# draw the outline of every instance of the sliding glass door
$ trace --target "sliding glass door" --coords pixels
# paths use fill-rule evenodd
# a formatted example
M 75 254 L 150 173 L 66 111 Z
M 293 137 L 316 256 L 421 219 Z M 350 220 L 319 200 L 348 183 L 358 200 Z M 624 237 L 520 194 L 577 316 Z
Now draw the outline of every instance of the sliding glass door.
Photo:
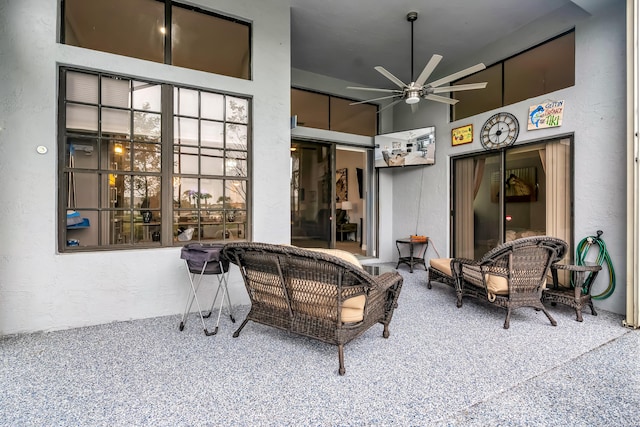
M 494 190 L 494 181 L 501 168 L 501 154 L 483 154 L 454 161 L 454 208 L 453 212 L 455 256 L 474 259 L 480 256 L 490 248 L 495 247 L 501 238 L 501 224 L 500 220 L 502 208 L 498 192 Z
M 547 235 L 560 238 L 571 244 L 571 201 L 572 197 L 570 153 L 571 143 L 569 139 L 555 140 L 457 159 L 453 160 L 453 253 L 454 257 L 478 258 L 497 245 L 510 240 L 537 235 Z
M 332 247 L 332 231 L 335 227 L 333 223 L 333 183 L 331 171 L 331 161 L 334 148 L 330 145 L 298 141 L 292 141 L 291 148 L 291 224 L 292 244 L 303 247 L 316 247 L 327 248 Z

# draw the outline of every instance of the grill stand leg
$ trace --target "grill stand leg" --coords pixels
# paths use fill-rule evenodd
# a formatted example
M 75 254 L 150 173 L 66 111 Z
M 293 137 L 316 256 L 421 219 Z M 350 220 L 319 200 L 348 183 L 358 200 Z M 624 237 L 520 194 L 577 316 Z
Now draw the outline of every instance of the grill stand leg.
M 210 309 L 205 315 L 200 306 L 197 296 L 197 292 L 199 288 L 207 266 L 207 262 L 205 262 L 194 284 L 194 279 L 197 274 L 188 273 L 191 290 L 191 294 L 184 311 L 179 327 L 180 331 L 184 330 L 186 319 L 192 307 L 194 301 L 195 301 L 201 320 L 203 329 L 206 336 L 211 336 L 217 334 L 219 327 L 219 323 L 222 311 L 225 301 L 225 296 L 227 302 L 231 321 L 235 324 L 235 320 L 228 290 L 228 271 L 224 272 L 222 263 L 220 261 L 220 270 L 222 273 L 216 275 L 218 281 L 218 285 Z M 215 329 L 210 333 L 205 324 L 204 319 L 210 317 L 213 312 L 221 288 L 222 292 Z M 190 270 L 187 261 L 184 261 L 188 272 Z

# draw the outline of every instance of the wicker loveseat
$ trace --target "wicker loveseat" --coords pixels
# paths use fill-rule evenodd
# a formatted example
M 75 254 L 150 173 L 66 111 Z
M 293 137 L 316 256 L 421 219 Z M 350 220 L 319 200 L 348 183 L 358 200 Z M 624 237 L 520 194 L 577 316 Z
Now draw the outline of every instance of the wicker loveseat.
M 237 337 L 249 320 L 320 340 L 338 346 L 340 376 L 345 374 L 343 346 L 377 323 L 383 324 L 383 337 L 389 337 L 389 324 L 396 306 L 403 280 L 398 272 L 390 272 L 377 276 L 370 275 L 361 267 L 356 259 L 345 260 L 327 251 L 303 249 L 292 246 L 244 242 L 234 242 L 226 245 L 223 252 L 229 261 L 239 266 L 252 305 L 248 315 L 233 336 Z
M 507 309 L 504 328 L 508 330 L 512 308 L 531 307 L 543 311 L 554 327 L 556 322 L 542 304 L 541 299 L 550 271 L 551 265 L 564 257 L 567 251 L 567 244 L 563 240 L 546 236 L 535 236 L 515 240 L 500 245 L 486 253 L 482 258 L 476 261 L 467 259 L 452 259 L 451 265 L 457 297 L 457 305 L 461 308 L 463 296 L 469 296 L 485 299 L 491 303 Z

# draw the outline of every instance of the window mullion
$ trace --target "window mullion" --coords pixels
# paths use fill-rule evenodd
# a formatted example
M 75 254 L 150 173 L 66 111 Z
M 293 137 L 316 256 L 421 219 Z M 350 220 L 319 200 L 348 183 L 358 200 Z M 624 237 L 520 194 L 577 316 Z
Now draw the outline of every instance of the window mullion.
M 173 126 L 173 88 L 165 83 L 162 87 L 162 102 L 161 100 L 162 122 L 161 139 L 162 143 L 161 152 L 161 169 L 162 183 L 161 198 L 163 201 L 161 208 L 161 216 L 162 220 L 161 229 L 161 238 L 162 246 L 170 246 L 173 242 L 173 171 L 173 137 L 174 133 Z

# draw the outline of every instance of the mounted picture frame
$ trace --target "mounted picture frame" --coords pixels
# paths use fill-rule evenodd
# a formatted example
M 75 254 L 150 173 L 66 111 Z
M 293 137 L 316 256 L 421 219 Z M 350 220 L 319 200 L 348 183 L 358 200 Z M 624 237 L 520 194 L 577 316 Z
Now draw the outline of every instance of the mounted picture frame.
M 348 168 L 336 169 L 336 203 L 340 203 L 348 200 Z
M 504 188 L 505 196 L 505 201 L 510 203 L 515 202 L 537 202 L 538 194 L 537 167 L 525 167 L 505 170 L 507 178 L 505 182 L 500 182 L 500 173 L 497 171 L 492 173 L 491 178 L 491 202 L 498 203 L 501 189 Z
M 455 128 L 453 128 L 451 132 L 452 136 L 452 146 L 455 146 L 470 143 L 473 141 L 473 124 L 468 124 Z

